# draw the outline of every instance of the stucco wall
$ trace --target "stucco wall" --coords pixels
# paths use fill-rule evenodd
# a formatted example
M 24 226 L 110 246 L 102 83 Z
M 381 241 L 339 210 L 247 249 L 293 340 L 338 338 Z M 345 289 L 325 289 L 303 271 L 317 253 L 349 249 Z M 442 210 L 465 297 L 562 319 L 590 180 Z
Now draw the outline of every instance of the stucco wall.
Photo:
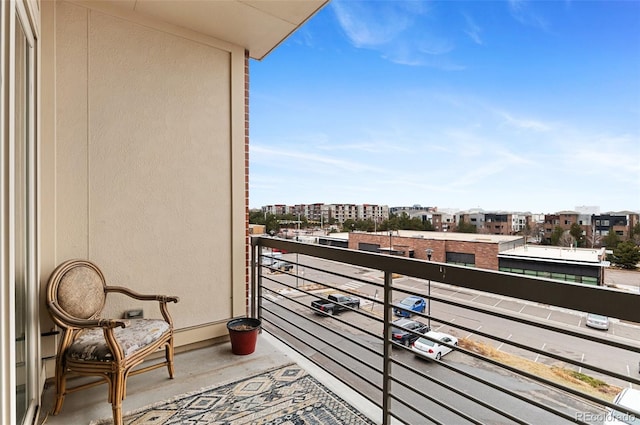
M 177 329 L 211 327 L 198 338 L 215 337 L 227 332 L 222 325 L 228 317 L 245 314 L 245 236 L 244 50 L 159 23 L 138 21 L 132 16 L 117 16 L 71 3 L 57 2 L 55 10 L 55 56 L 55 129 L 47 143 L 55 143 L 54 160 L 55 194 L 44 199 L 43 214 L 55 214 L 54 252 L 42 253 L 53 265 L 70 258 L 88 258 L 100 265 L 110 284 L 128 286 L 142 293 L 164 293 L 178 295 L 182 300 L 171 308 Z M 120 301 L 108 306 L 108 313 L 118 316 L 126 309 L 144 306 L 146 317 L 158 315 L 156 305 Z

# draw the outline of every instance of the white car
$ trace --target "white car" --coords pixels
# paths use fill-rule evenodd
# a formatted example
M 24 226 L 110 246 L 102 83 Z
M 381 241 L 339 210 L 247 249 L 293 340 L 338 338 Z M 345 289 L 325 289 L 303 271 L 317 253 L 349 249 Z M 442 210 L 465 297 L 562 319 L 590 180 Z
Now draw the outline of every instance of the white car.
M 613 399 L 613 404 L 623 406 L 632 410 L 640 411 L 640 390 L 629 388 L 625 388 Z M 631 424 L 633 425 L 640 424 L 640 417 L 615 410 L 608 409 L 604 424 L 604 425 L 625 424 Z
M 586 321 L 586 325 L 590 327 L 602 330 L 609 330 L 609 317 L 597 314 L 588 313 Z
M 422 356 L 433 359 L 439 360 L 445 355 L 452 351 L 453 349 L 441 343 L 445 343 L 454 346 L 458 346 L 458 340 L 455 336 L 433 331 L 424 333 L 425 337 L 421 337 L 416 340 L 411 347 L 414 352 Z M 427 338 L 432 338 L 432 340 Z

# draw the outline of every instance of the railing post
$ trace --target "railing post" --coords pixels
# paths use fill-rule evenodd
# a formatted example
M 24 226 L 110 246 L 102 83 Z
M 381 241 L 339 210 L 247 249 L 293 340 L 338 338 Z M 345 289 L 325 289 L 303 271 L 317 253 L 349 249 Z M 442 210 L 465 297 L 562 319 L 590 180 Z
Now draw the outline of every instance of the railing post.
M 261 304 L 258 295 L 260 292 L 258 286 L 261 281 L 261 276 L 258 275 L 261 273 L 261 268 L 256 265 L 260 264 L 259 260 L 260 260 L 259 256 L 261 249 L 258 238 L 258 243 L 255 243 L 256 239 L 252 238 L 251 241 L 251 245 L 252 249 L 250 267 L 251 272 L 250 283 L 250 292 L 251 296 L 250 313 L 250 317 L 255 318 L 261 318 Z
M 384 316 L 383 332 L 384 336 L 383 349 L 383 380 L 382 384 L 383 394 L 382 403 L 383 425 L 389 425 L 390 421 L 391 381 L 390 376 L 392 343 L 391 340 L 391 328 L 392 304 L 392 271 L 384 271 L 384 292 L 383 296 L 384 306 Z

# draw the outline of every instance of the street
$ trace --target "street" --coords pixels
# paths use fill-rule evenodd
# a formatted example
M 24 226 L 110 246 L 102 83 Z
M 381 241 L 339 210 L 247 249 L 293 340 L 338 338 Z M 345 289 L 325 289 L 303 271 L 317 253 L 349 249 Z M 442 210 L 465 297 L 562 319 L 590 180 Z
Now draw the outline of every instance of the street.
M 398 302 L 407 295 L 403 290 L 431 296 L 441 301 L 433 301 L 431 307 L 431 329 L 455 335 L 460 339 L 474 340 L 539 364 L 559 366 L 604 379 L 611 385 L 628 386 L 623 380 L 604 376 L 585 367 L 576 366 L 545 355 L 551 353 L 619 374 L 623 377 L 638 375 L 638 353 L 609 346 L 604 351 L 597 338 L 617 340 L 633 344 L 640 340 L 640 329 L 634 324 L 624 323 L 613 319 L 609 331 L 594 330 L 583 325 L 586 313 L 566 310 L 452 287 L 444 284 L 397 276 L 393 281 L 393 302 Z M 424 373 L 436 382 L 441 380 L 454 388 L 464 388 L 464 394 L 494 401 L 509 413 L 518 412 L 519 418 L 533 414 L 532 422 L 541 415 L 550 415 L 546 423 L 566 423 L 555 416 L 531 407 L 530 398 L 543 400 L 573 418 L 581 415 L 602 416 L 602 410 L 571 396 L 563 395 L 556 390 L 497 368 L 458 352 L 447 355 L 444 360 L 460 370 L 485 377 L 490 382 L 498 381 L 506 388 L 518 393 L 529 393 L 525 401 L 512 397 L 505 397 L 504 391 L 489 388 L 475 380 L 451 371 L 439 364 L 422 359 L 402 349 L 393 348 L 393 378 L 419 385 L 424 394 L 440 394 L 443 400 L 450 400 L 461 395 L 427 379 L 416 379 L 413 368 Z M 341 373 L 352 385 L 362 388 L 363 383 L 353 372 L 370 378 L 379 388 L 369 382 L 363 382 L 373 398 L 379 396 L 381 383 L 380 366 L 382 323 L 352 312 L 346 312 L 337 319 L 316 315 L 307 307 L 315 297 L 270 282 L 264 284 L 276 292 L 265 294 L 265 304 L 286 317 L 294 314 L 278 307 L 284 306 L 302 317 L 330 325 L 339 334 L 319 332 L 313 323 L 308 324 L 308 333 L 301 336 L 310 347 L 299 347 L 328 368 L 347 367 L 349 373 Z M 292 269 L 292 275 L 280 274 L 270 277 L 294 287 L 309 289 L 309 282 L 321 282 L 363 297 L 360 309 L 382 319 L 382 273 L 322 260 L 300 257 L 301 266 Z M 521 317 L 527 320 L 593 335 L 595 341 L 501 318 L 500 314 Z M 438 401 L 425 399 L 396 384 L 393 391 L 407 392 L 406 397 L 420 397 L 415 402 L 444 418 L 453 413 L 438 406 Z M 489 408 L 466 400 L 459 403 L 470 405 L 473 416 L 491 422 L 500 417 Z M 490 311 L 485 313 L 447 303 L 447 301 L 474 305 Z M 420 423 L 419 416 L 409 408 L 397 406 L 407 415 Z M 539 349 L 540 353 L 512 346 L 510 341 Z M 354 327 L 365 329 L 376 336 L 358 331 Z M 326 294 L 326 290 L 313 290 L 319 294 Z M 355 341 L 369 348 L 365 351 Z M 332 361 L 326 360 L 325 354 L 330 354 Z M 456 414 L 457 419 L 448 423 L 461 423 Z M 295 304 L 286 298 L 296 298 Z M 291 333 L 300 336 L 298 329 Z M 505 341 L 494 341 L 493 336 Z M 332 270 L 328 276 L 323 270 Z M 413 317 L 424 322 L 428 319 Z

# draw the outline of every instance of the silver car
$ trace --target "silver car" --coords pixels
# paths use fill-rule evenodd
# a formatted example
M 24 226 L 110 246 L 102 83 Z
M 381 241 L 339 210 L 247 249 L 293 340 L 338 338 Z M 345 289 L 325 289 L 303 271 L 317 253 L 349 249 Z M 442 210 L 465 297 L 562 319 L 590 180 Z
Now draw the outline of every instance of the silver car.
M 603 330 L 609 330 L 609 319 L 607 316 L 591 313 L 587 315 L 586 325 L 593 328 Z

